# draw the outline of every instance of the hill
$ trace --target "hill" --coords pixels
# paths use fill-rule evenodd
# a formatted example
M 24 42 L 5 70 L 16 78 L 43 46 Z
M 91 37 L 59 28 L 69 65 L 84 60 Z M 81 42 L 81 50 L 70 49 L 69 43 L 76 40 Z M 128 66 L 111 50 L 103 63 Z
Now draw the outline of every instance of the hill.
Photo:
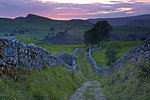
M 85 20 L 66 20 L 68 21 L 60 20 L 55 20 L 44 17 L 38 16 L 39 15 L 30 14 L 25 17 L 18 17 L 14 19 L 4 18 L 0 18 L 0 30 L 1 36 L 16 35 L 17 37 L 24 38 L 34 39 L 41 40 L 47 35 L 50 37 L 54 36 L 60 32 L 67 32 L 68 34 L 75 35 L 77 37 L 82 37 L 82 36 L 84 32 L 85 31 L 89 29 L 93 26 L 93 24 Z
M 150 22 L 150 14 L 147 14 L 143 15 L 135 16 L 127 17 L 113 18 L 105 18 L 91 19 L 86 20 L 92 23 L 95 23 L 99 21 L 104 20 L 108 21 L 112 26 L 126 26 L 127 24 L 129 27 L 130 25 L 129 23 L 135 23 L 133 24 L 131 26 L 141 26 L 143 23 L 145 27 L 146 26 L 150 26 L 149 23 L 148 25 L 146 21 Z M 138 23 L 142 21 L 143 21 L 142 24 Z
M 150 19 L 150 15 L 144 15 L 128 17 L 118 18 L 109 18 L 82 20 L 78 19 L 68 20 L 55 20 L 40 16 L 32 14 L 29 14 L 25 17 L 18 17 L 14 19 L 4 18 L 0 18 L 0 36 L 14 36 L 14 35 L 19 38 L 25 38 L 37 40 L 41 41 L 45 41 L 49 43 L 57 44 L 78 44 L 83 43 L 83 36 L 84 32 L 92 28 L 94 23 L 100 20 L 104 20 L 106 19 L 109 23 L 113 25 L 113 30 L 111 33 L 110 40 L 113 41 L 129 41 L 144 40 L 145 38 L 150 36 L 150 23 L 149 25 Z M 59 37 L 63 35 L 60 34 L 62 33 L 66 34 L 61 38 Z

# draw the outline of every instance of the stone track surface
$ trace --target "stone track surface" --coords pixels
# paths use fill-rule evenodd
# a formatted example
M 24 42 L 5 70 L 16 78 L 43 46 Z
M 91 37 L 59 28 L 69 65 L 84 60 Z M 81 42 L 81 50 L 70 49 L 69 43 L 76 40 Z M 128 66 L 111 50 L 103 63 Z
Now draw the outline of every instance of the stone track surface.
M 76 93 L 71 96 L 70 100 L 106 100 L 104 95 L 103 92 L 103 91 L 99 82 L 97 81 L 88 81 L 84 83 L 83 84 L 76 92 Z

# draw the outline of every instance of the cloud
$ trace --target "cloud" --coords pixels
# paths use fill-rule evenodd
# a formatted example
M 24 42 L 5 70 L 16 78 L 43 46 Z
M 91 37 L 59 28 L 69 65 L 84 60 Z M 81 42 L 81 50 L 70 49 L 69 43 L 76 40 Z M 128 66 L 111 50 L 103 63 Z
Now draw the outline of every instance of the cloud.
M 25 16 L 30 13 L 31 13 L 47 17 L 57 19 L 72 19 L 76 18 L 77 19 L 81 18 L 84 19 L 91 18 L 110 17 L 119 17 L 135 15 L 150 13 L 150 3 L 149 5 L 150 0 L 127 0 L 121 1 L 123 0 L 118 0 L 108 1 L 113 3 L 107 4 L 101 3 L 87 4 L 83 4 L 65 3 L 48 2 L 44 2 L 35 0 L 10 0 L 8 1 L 4 0 L 0 0 L 0 17 L 12 17 L 12 18 L 20 16 Z

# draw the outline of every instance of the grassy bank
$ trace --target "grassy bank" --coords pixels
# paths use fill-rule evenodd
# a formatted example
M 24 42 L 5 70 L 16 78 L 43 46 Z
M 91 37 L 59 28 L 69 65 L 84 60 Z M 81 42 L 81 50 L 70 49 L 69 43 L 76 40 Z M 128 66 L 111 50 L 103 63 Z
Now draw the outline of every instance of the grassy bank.
M 106 66 L 105 63 L 105 55 L 106 47 L 110 45 L 111 42 L 104 42 L 102 45 L 102 49 L 103 50 L 99 51 L 92 52 L 92 56 L 97 63 L 100 67 L 105 67 Z M 121 57 L 124 55 L 133 48 L 137 46 L 143 42 L 139 41 L 121 41 L 123 42 L 118 42 L 122 45 L 122 49 L 119 50 L 119 52 L 118 56 Z
M 108 100 L 149 100 L 150 96 L 150 63 L 142 62 L 141 63 L 133 64 L 129 64 L 117 72 L 112 75 L 113 76 L 107 77 L 102 77 L 100 80 L 100 81 L 102 84 L 103 89 L 106 96 Z M 144 71 L 143 69 L 147 69 L 147 71 Z M 142 69 L 140 68 L 144 68 Z
M 6 99 L 8 98 L 14 100 L 12 99 L 30 100 L 67 100 L 70 96 L 70 95 L 74 93 L 77 88 L 84 82 L 84 78 L 76 73 L 67 69 L 62 67 L 57 67 L 59 68 L 49 68 L 46 70 L 37 71 L 33 73 L 31 73 L 27 75 L 21 76 L 25 79 L 22 81 L 16 82 L 12 80 L 9 79 L 4 82 L 6 82 L 5 87 L 1 87 L 1 92 L 0 90 L 1 96 L 0 94 L 0 99 L 2 98 Z

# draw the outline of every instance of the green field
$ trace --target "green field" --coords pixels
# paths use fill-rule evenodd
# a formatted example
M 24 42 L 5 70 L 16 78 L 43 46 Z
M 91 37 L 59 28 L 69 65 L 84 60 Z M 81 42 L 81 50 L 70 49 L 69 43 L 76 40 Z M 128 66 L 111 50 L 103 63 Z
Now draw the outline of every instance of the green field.
M 27 44 L 31 44 L 32 43 L 33 44 L 41 47 L 48 50 L 49 51 L 54 55 L 62 51 L 69 52 L 67 53 L 71 53 L 77 48 L 86 48 L 86 45 L 82 44 L 83 45 L 55 45 L 43 42 L 34 40 L 21 38 L 16 38 L 23 42 Z
M 102 50 L 98 51 L 92 52 L 92 56 L 100 68 L 101 67 L 106 67 L 105 62 L 105 53 L 106 47 L 110 45 L 111 42 L 104 42 L 102 45 Z M 139 41 L 123 41 L 119 43 L 122 45 L 122 49 L 119 50 L 119 52 L 118 56 L 121 57 L 124 55 L 133 48 L 137 46 L 143 42 Z

